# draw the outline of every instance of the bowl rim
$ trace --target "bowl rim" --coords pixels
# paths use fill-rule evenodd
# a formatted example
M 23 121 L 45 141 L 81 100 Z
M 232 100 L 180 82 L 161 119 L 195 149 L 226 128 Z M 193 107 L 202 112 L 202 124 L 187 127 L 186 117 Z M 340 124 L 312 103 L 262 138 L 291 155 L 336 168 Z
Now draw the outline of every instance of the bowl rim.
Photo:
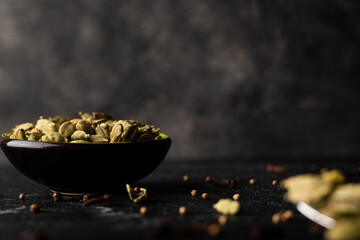
M 61 143 L 53 142 L 46 142 L 26 140 L 13 139 L 3 136 L 4 133 L 0 135 L 0 144 L 1 146 L 5 145 L 9 147 L 33 148 L 56 148 L 60 147 L 69 148 L 101 148 L 106 146 L 110 147 L 123 146 L 123 147 L 128 146 L 153 145 L 164 144 L 171 142 L 171 138 L 167 134 L 161 133 L 165 138 L 159 140 L 139 142 L 130 142 L 108 143 L 67 143 L 59 142 Z

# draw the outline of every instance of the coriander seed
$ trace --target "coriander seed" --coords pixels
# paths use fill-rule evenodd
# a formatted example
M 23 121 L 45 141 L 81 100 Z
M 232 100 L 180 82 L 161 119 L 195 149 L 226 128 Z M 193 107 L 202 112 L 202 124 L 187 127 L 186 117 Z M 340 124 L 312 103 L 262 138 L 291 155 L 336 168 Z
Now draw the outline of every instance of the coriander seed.
M 286 222 L 293 217 L 293 212 L 291 210 L 287 210 L 281 214 L 280 218 L 282 222 Z
M 211 178 L 212 177 L 208 176 L 205 178 L 205 180 L 207 183 L 211 182 Z
M 19 193 L 19 198 L 20 200 L 24 200 L 25 199 L 25 195 L 21 193 L 20 195 Z
M 208 193 L 203 193 L 201 197 L 204 199 L 207 199 L 208 197 Z
M 240 194 L 237 193 L 233 195 L 233 199 L 236 201 L 238 201 L 240 198 Z
M 249 182 L 251 185 L 255 184 L 255 180 L 254 179 L 250 179 Z
M 276 181 L 278 180 L 273 180 L 272 183 L 273 186 L 276 186 L 278 182 Z
M 183 181 L 186 182 L 189 180 L 189 176 L 188 175 L 184 175 L 183 177 Z
M 181 215 L 185 215 L 187 212 L 187 208 L 185 206 L 181 206 L 179 209 L 179 214 Z
M 228 220 L 228 217 L 224 215 L 220 215 L 222 216 L 219 216 L 218 220 L 219 224 L 223 226 L 227 224 Z
M 40 206 L 37 204 L 31 204 L 30 207 L 30 212 L 36 213 L 40 211 Z
M 215 237 L 219 235 L 221 231 L 221 227 L 218 225 L 220 224 L 214 223 L 210 225 L 209 226 L 207 230 L 208 235 L 211 237 Z
M 139 211 L 141 215 L 146 215 L 147 211 L 147 207 L 143 206 L 139 209 Z
M 281 219 L 281 215 L 279 213 L 275 213 L 274 215 L 273 213 L 272 219 L 272 223 L 276 225 L 280 223 Z
M 197 190 L 192 190 L 191 192 L 191 196 L 195 197 L 197 194 Z

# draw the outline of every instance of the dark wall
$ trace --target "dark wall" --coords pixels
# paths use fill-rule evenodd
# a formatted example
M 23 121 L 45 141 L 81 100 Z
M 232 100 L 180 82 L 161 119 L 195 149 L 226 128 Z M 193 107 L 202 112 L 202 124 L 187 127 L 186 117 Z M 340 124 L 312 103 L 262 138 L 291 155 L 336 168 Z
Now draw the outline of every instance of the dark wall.
M 360 116 L 359 71 L 360 49 L 360 1 L 315 1 L 311 0 L 303 1 L 146 1 L 94 1 L 0 0 L 0 129 L 3 133 L 17 123 L 36 120 L 40 115 L 66 115 L 75 117 L 78 111 L 101 111 L 109 113 L 118 119 L 135 119 L 158 126 L 172 137 L 173 143 L 169 156 L 173 158 L 189 157 L 198 158 L 221 156 L 258 156 L 343 155 L 360 156 Z

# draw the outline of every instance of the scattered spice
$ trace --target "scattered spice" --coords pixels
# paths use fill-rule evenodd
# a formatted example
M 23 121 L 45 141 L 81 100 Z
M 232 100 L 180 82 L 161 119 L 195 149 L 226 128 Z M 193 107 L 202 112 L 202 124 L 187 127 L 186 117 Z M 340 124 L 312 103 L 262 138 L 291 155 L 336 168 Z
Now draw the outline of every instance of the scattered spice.
M 53 195 L 52 195 L 55 202 L 58 201 L 74 201 L 75 198 L 71 196 L 66 196 L 60 193 L 55 192 Z
M 250 179 L 249 182 L 251 185 L 255 184 L 255 180 L 254 179 Z
M 225 215 L 220 215 L 218 219 L 219 224 L 223 226 L 227 224 L 228 220 L 228 217 Z
M 240 203 L 231 199 L 220 199 L 217 203 L 213 205 L 213 208 L 217 210 L 219 212 L 223 214 L 228 214 L 233 215 L 237 214 L 240 210 Z
M 219 182 L 215 184 L 217 187 L 228 187 L 229 185 L 228 181 L 225 182 L 224 180 L 223 182 Z
M 217 223 L 213 223 L 209 225 L 207 229 L 207 232 L 210 237 L 214 237 L 218 236 L 221 232 L 221 228 L 219 224 Z
M 281 214 L 281 220 L 282 222 L 286 222 L 293 217 L 293 212 L 291 210 L 287 210 Z
M 44 234 L 40 232 L 22 232 L 20 236 L 20 239 L 23 240 L 44 240 L 46 239 Z
M 286 170 L 284 167 L 276 165 L 269 163 L 266 168 L 267 172 L 279 173 L 283 173 L 287 171 Z
M 146 215 L 147 211 L 147 207 L 143 206 L 139 209 L 139 211 L 141 215 Z
M 85 202 L 94 197 L 94 196 L 89 194 L 85 194 L 83 197 L 83 202 Z
M 281 218 L 280 213 L 276 213 L 272 215 L 272 223 L 276 225 L 280 223 L 281 222 Z
M 211 178 L 212 177 L 208 176 L 205 178 L 205 180 L 207 183 L 211 182 Z
M 90 199 L 84 202 L 83 203 L 83 207 L 87 207 L 93 204 L 98 203 L 103 203 L 108 206 L 111 205 L 114 199 L 113 195 L 109 194 L 104 194 L 103 196 Z
M 187 212 L 187 208 L 185 206 L 181 206 L 179 209 L 179 214 L 181 215 L 185 215 Z
M 189 180 L 189 176 L 188 175 L 184 175 L 183 177 L 183 181 L 186 182 Z
M 192 190 L 191 192 L 191 196 L 195 197 L 197 194 L 197 190 Z
M 230 180 L 219 182 L 215 184 L 215 186 L 220 187 L 224 187 L 235 188 L 237 184 L 236 180 L 234 179 L 230 179 Z
M 195 234 L 205 234 L 211 237 L 217 237 L 221 232 L 221 227 L 218 223 L 214 222 L 205 222 L 207 223 L 197 224 L 187 225 L 180 228 L 180 233 L 183 234 L 189 234 L 192 236 Z
M 290 210 L 283 211 L 281 211 L 277 213 L 273 214 L 272 219 L 272 223 L 276 225 L 280 223 L 280 222 L 284 222 L 283 223 L 288 221 L 289 220 L 293 217 L 293 212 Z
M 40 211 L 40 206 L 37 204 L 31 204 L 30 207 L 30 212 L 37 213 Z
M 233 195 L 233 199 L 236 201 L 238 201 L 240 199 L 240 195 L 241 194 L 237 193 Z
M 277 180 L 273 180 L 272 183 L 273 186 L 276 186 L 278 182 Z
M 229 182 L 229 188 L 235 188 L 237 184 L 236 180 L 234 179 L 230 179 Z
M 130 188 L 132 187 L 128 184 L 126 184 L 126 188 L 128 192 L 129 196 L 130 199 L 135 203 L 144 201 L 148 198 L 147 191 L 145 188 L 138 188 L 140 187 Z
M 20 200 L 24 200 L 25 199 L 25 195 L 21 193 L 20 195 L 19 193 L 19 198 Z
M 208 197 L 208 193 L 203 193 L 202 196 L 203 199 L 207 199 Z

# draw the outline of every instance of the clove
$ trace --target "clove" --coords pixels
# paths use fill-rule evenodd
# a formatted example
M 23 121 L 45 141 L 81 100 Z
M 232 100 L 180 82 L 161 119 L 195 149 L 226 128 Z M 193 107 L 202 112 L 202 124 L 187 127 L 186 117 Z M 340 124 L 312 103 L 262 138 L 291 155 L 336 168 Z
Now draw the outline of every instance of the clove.
M 74 201 L 75 198 L 71 196 L 66 196 L 60 193 L 56 192 L 51 196 L 53 196 L 54 202 L 61 201 Z
M 114 199 L 113 195 L 109 194 L 106 194 L 100 197 L 94 198 L 92 198 L 90 199 L 85 201 L 84 203 L 83 201 L 83 207 L 87 207 L 93 204 L 98 203 L 102 203 L 102 201 L 105 205 L 110 206 L 112 203 Z
M 269 163 L 266 168 L 267 172 L 279 173 L 283 173 L 287 171 L 286 170 L 284 167 L 272 164 L 273 163 Z

